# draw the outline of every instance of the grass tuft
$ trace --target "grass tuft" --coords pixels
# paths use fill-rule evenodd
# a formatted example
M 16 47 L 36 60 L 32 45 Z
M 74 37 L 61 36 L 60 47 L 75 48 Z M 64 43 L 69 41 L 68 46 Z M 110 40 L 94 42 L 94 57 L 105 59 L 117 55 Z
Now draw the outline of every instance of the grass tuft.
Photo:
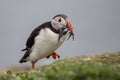
M 5 74 L 0 77 L 0 80 L 120 80 L 120 52 L 116 53 L 108 53 L 100 55 L 93 55 L 83 56 L 79 56 L 71 58 L 68 58 L 54 62 L 53 63 L 49 65 L 45 65 L 41 67 L 34 71 L 28 71 L 16 73 L 12 73 L 11 71 L 7 71 Z

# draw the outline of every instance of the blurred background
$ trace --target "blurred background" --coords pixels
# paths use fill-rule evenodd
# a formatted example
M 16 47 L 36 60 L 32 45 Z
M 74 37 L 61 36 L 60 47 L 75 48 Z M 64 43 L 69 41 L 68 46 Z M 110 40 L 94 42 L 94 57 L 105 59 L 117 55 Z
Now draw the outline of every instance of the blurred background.
M 56 51 L 61 55 L 61 59 L 80 55 L 95 54 L 99 53 L 112 52 L 116 52 L 120 51 L 120 0 L 0 0 L 0 68 L 11 65 L 24 65 L 22 64 L 17 63 L 24 54 L 24 52 L 19 51 L 24 48 L 25 48 L 25 44 L 27 39 L 34 28 L 47 21 L 49 21 L 57 14 L 61 13 L 67 15 L 70 20 L 71 21 L 74 28 L 75 38 L 74 42 L 71 38 L 68 42 L 66 39 L 65 43 Z M 38 64 L 49 63 L 56 60 L 51 58 L 49 59 L 44 59 L 39 61 Z M 30 62 L 26 64 L 30 65 Z

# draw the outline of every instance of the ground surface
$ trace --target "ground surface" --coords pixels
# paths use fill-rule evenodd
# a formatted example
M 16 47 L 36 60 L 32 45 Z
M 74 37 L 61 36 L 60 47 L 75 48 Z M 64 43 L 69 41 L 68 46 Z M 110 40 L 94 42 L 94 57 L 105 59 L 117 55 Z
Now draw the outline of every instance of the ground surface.
M 58 60 L 58 61 L 53 63 L 49 65 L 45 65 L 41 67 L 34 71 L 27 71 L 23 72 L 13 73 L 11 71 L 7 71 L 5 74 L 0 77 L 0 80 L 120 80 L 120 52 L 116 53 L 107 53 L 100 55 L 93 55 L 83 56 L 79 56 L 71 58 L 67 58 L 62 60 Z

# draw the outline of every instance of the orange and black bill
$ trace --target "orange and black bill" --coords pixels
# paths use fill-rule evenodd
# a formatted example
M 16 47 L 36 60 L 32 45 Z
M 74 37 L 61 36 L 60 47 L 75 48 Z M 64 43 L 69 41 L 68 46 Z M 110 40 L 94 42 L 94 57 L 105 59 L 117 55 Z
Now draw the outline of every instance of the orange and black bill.
M 74 39 L 74 35 L 72 25 L 70 21 L 68 20 L 70 19 L 67 19 L 68 27 L 70 32 L 68 33 L 70 33 L 68 37 L 68 41 L 71 36 L 72 36 L 73 41 Z

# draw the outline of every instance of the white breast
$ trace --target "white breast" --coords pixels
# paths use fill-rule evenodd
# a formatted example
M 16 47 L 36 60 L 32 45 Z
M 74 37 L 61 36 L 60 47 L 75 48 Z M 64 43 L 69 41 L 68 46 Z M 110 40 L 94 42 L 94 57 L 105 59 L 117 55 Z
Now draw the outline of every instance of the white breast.
M 46 29 L 42 29 L 39 33 L 39 35 L 35 38 L 35 42 L 33 46 L 32 47 L 32 51 L 29 58 L 31 62 L 32 61 L 35 61 L 39 59 L 43 58 L 47 56 L 56 50 L 64 41 L 66 36 L 63 36 L 58 43 L 58 40 L 59 34 L 57 34 L 52 31 L 48 28 L 44 28 Z

